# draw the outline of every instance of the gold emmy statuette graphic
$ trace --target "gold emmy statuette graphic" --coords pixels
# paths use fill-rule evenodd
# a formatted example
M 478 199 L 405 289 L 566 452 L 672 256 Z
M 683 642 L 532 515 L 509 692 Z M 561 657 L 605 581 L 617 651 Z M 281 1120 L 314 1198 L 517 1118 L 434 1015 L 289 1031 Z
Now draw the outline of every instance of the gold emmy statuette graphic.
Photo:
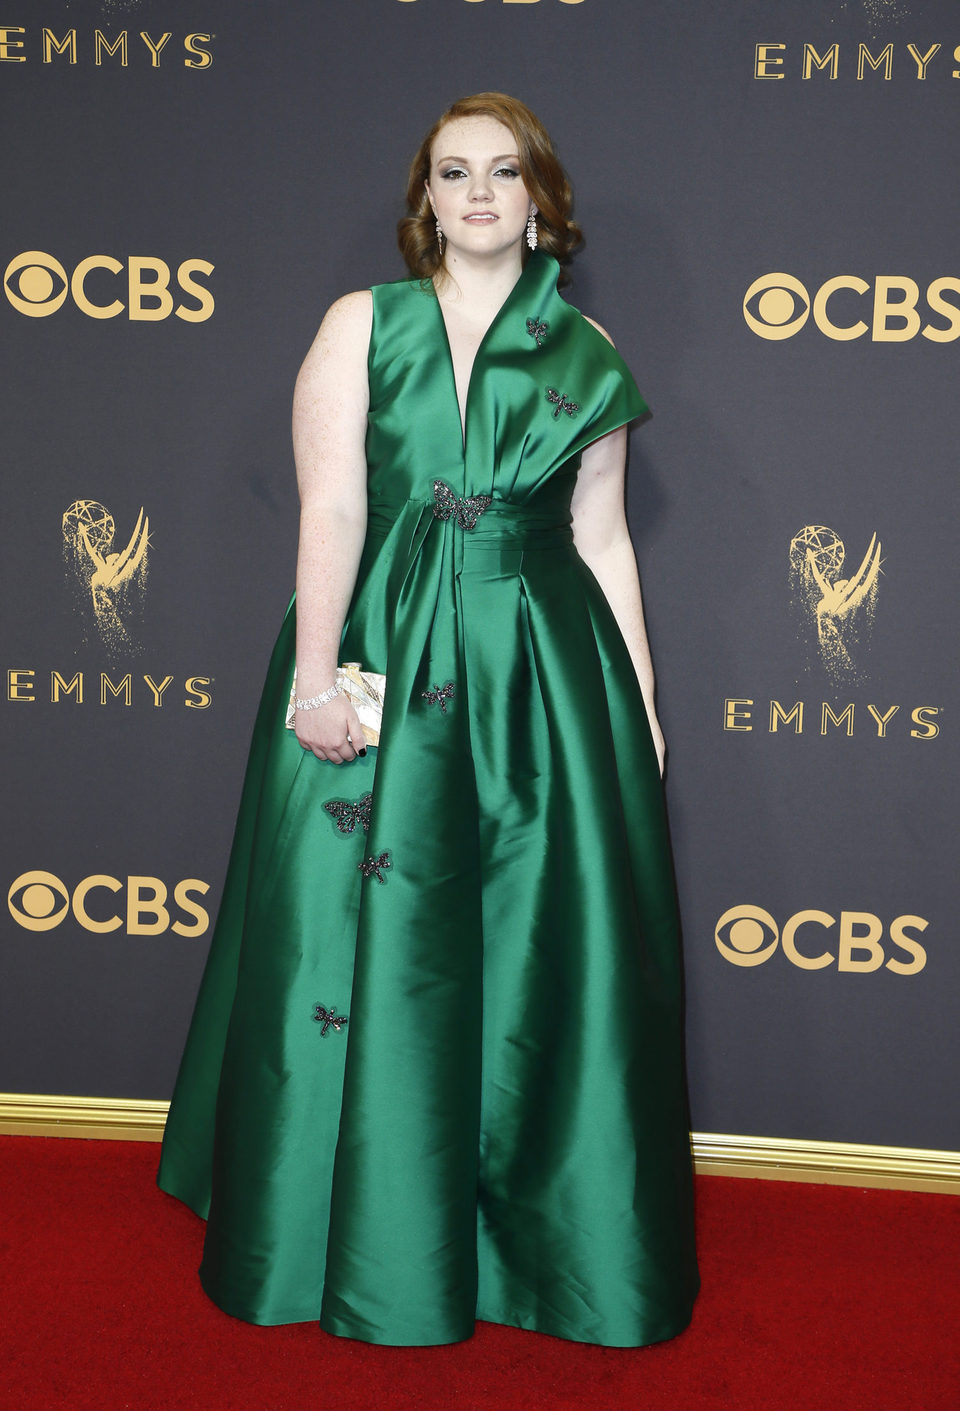
M 130 630 L 130 620 L 141 607 L 146 578 L 149 542 L 149 522 L 141 506 L 131 537 L 122 551 L 114 551 L 115 522 L 109 511 L 97 500 L 75 500 L 63 515 L 62 525 L 65 562 L 77 588 L 84 622 L 92 621 L 100 640 L 112 656 L 136 650 L 137 644 Z
M 790 546 L 790 572 L 794 603 L 807 630 L 816 626 L 816 652 L 830 679 L 838 686 L 857 680 L 859 672 L 857 655 L 867 647 L 875 610 L 879 577 L 882 571 L 881 546 L 874 532 L 856 574 L 849 578 L 840 576 L 845 559 L 843 540 L 831 529 L 821 525 L 807 525 L 792 539 Z

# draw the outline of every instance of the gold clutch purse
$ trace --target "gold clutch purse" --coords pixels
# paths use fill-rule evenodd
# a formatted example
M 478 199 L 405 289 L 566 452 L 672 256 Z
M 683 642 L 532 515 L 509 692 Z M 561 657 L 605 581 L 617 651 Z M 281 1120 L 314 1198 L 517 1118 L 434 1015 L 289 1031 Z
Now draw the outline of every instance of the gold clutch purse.
M 355 709 L 360 720 L 366 745 L 379 746 L 385 687 L 385 675 L 361 670 L 359 662 L 347 662 L 337 667 L 336 681 Z M 292 730 L 295 726 L 297 685 L 295 669 L 285 721 L 286 727 Z

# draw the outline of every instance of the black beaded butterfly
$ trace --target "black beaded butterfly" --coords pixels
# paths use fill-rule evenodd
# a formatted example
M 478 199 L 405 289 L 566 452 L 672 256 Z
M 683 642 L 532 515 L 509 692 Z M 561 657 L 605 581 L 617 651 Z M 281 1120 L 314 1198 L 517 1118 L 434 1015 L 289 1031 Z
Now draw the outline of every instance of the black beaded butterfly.
M 369 831 L 371 813 L 372 793 L 368 791 L 356 804 L 345 800 L 332 800 L 324 803 L 323 808 L 334 818 L 338 830 L 345 834 L 352 834 L 359 823 L 365 833 Z
M 457 523 L 465 530 L 474 529 L 479 518 L 492 502 L 492 496 L 480 495 L 465 497 L 458 496 L 444 481 L 437 479 L 434 483 L 435 506 L 434 513 L 437 518 L 445 520 L 455 517 Z
M 541 347 L 550 326 L 548 322 L 543 322 L 533 318 L 529 318 L 525 321 L 528 334 L 535 339 L 538 347 Z
M 547 400 L 555 404 L 554 419 L 559 419 L 562 411 L 573 418 L 580 409 L 579 404 L 568 400 L 565 395 L 553 388 L 547 388 L 546 393 Z

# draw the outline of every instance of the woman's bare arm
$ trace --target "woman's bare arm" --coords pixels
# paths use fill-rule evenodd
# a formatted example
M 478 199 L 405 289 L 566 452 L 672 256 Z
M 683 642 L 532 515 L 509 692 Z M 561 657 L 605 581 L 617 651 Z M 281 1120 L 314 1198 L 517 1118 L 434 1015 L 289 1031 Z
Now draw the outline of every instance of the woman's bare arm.
M 575 546 L 601 586 L 623 635 L 640 685 L 662 775 L 666 748 L 656 714 L 654 674 L 644 620 L 643 604 L 636 559 L 624 510 L 624 477 L 627 442 L 627 427 L 620 427 L 584 449 L 571 506 Z
M 368 403 L 367 356 L 372 319 L 372 298 L 368 290 L 345 296 L 331 306 L 301 367 L 295 389 L 293 409 L 293 439 L 301 507 L 297 578 L 297 695 L 306 700 L 334 685 L 343 623 L 355 582 L 366 530 L 366 467 L 364 449 Z M 316 710 L 296 712 L 296 737 L 319 758 L 339 763 L 353 759 L 356 751 L 347 740 L 348 733 L 359 748 L 363 734 L 354 709 L 341 695 Z

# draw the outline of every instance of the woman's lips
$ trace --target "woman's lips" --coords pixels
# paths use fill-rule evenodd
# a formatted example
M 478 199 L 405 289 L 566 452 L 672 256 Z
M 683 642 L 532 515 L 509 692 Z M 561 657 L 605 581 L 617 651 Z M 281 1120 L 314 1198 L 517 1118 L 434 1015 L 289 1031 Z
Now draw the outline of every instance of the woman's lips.
M 486 212 L 476 212 L 464 217 L 465 221 L 471 223 L 485 224 L 495 222 L 498 218 L 497 214 Z

